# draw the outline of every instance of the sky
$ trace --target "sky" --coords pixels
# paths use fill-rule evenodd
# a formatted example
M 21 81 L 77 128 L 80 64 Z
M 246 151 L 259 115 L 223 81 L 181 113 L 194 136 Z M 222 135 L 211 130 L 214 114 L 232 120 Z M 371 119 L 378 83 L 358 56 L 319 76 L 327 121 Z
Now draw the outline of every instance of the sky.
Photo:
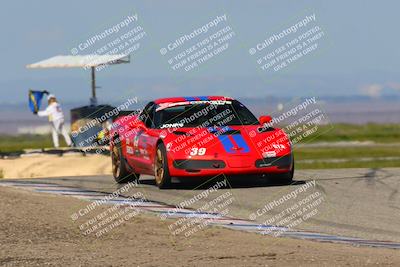
M 1 103 L 14 103 L 25 102 L 28 88 L 49 90 L 65 101 L 73 102 L 88 101 L 90 94 L 90 72 L 81 68 L 71 69 L 27 69 L 26 65 L 57 55 L 71 55 L 71 50 L 97 34 L 102 33 L 123 21 L 129 16 L 137 15 L 137 21 L 132 22 L 122 30 L 113 33 L 83 51 L 78 51 L 80 55 L 93 52 L 119 38 L 126 32 L 139 26 L 146 35 L 138 41 L 140 47 L 132 53 L 130 64 L 112 65 L 97 73 L 98 96 L 100 102 L 119 102 L 128 96 L 137 96 L 140 100 L 166 96 L 220 94 L 238 97 L 293 96 L 341 96 L 364 95 L 372 97 L 400 94 L 400 66 L 399 53 L 400 35 L 398 31 L 400 2 L 396 1 L 197 1 L 11 1 L 4 0 L 0 12 L 0 24 L 2 35 L 0 49 L 3 62 L 0 66 L 0 89 L 2 93 Z M 279 70 L 269 69 L 263 70 L 257 60 L 278 48 L 287 44 L 313 28 L 323 33 L 321 38 L 308 44 L 317 48 Z M 220 45 L 222 51 L 187 71 L 183 68 L 173 69 L 168 60 L 202 41 L 221 29 L 228 29 L 231 38 Z M 189 40 L 179 47 L 162 55 L 160 51 L 185 34 L 189 34 L 218 18 L 225 16 L 226 20 Z M 265 40 L 295 25 L 314 14 L 315 20 L 277 40 L 274 44 L 250 54 L 250 48 L 257 48 Z M 213 50 L 219 47 L 214 44 Z

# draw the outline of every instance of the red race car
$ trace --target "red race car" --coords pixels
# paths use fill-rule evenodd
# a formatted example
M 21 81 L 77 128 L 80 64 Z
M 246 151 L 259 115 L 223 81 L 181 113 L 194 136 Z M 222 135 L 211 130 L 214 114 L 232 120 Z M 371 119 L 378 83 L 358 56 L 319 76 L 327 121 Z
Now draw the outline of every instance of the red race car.
M 140 112 L 128 114 L 119 117 L 114 121 L 110 134 L 111 141 L 110 146 L 113 175 L 116 181 L 120 183 L 139 179 L 140 174 L 154 175 L 158 188 L 165 188 L 171 185 L 171 177 L 183 178 L 216 176 L 222 174 L 229 176 L 235 175 L 256 175 L 272 177 L 286 183 L 291 183 L 294 172 L 294 162 L 290 140 L 283 130 L 276 128 L 272 128 L 271 116 L 261 116 L 258 120 L 245 106 L 235 99 L 219 96 L 199 96 L 195 97 L 182 97 L 158 99 L 147 104 Z

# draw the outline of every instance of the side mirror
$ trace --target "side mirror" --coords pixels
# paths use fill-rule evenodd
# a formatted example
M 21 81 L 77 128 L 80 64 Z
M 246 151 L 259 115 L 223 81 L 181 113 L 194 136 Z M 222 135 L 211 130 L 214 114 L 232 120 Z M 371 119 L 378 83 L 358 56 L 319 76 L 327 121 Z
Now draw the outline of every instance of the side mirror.
M 259 119 L 260 124 L 263 125 L 267 123 L 270 123 L 272 121 L 272 117 L 267 115 L 263 115 L 265 116 L 260 116 Z
M 135 127 L 141 129 L 142 130 L 146 130 L 147 128 L 144 123 L 145 122 L 139 121 L 137 121 Z
M 134 120 L 136 121 L 130 121 L 128 124 L 129 129 L 131 130 L 138 129 L 142 129 L 142 130 L 146 129 L 146 127 L 144 123 L 143 122 L 139 120 Z

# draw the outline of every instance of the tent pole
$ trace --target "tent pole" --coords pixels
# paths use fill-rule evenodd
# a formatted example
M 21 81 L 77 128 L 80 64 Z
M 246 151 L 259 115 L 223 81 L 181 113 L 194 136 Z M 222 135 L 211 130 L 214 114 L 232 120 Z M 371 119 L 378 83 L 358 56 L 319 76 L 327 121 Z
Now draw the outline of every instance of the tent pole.
M 91 105 L 97 105 L 96 92 L 95 74 L 95 68 L 93 65 L 91 68 L 91 78 L 92 92 Z

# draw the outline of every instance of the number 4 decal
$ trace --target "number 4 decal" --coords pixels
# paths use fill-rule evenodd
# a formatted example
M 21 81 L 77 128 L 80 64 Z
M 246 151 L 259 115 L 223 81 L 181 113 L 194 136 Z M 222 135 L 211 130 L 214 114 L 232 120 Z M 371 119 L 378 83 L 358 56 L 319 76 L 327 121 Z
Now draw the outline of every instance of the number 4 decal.
M 206 148 L 201 148 L 193 147 L 190 152 L 189 154 L 193 156 L 196 155 L 205 155 L 206 151 Z

